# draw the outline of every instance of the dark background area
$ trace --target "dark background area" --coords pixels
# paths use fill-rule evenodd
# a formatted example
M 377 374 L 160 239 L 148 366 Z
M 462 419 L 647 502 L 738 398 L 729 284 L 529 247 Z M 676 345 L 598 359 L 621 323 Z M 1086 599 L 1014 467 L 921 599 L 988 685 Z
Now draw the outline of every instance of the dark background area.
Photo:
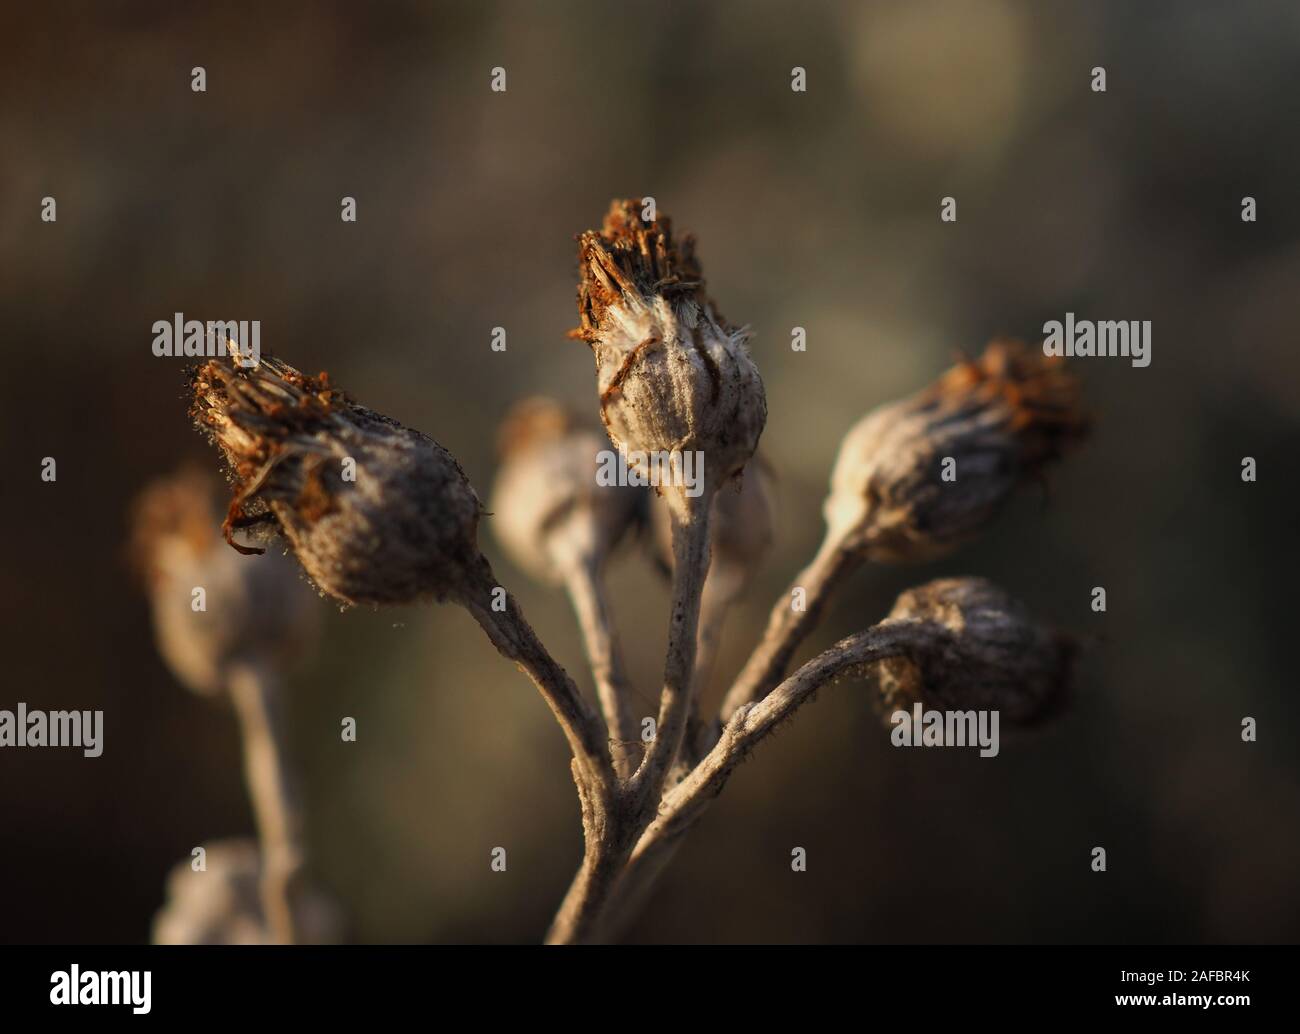
M 818 542 L 826 480 L 839 438 L 868 408 L 914 390 L 997 333 L 1035 339 L 1048 318 L 1152 320 L 1154 361 L 1079 360 L 1096 433 L 1039 491 L 1025 491 L 981 541 L 933 566 L 871 569 L 857 577 L 801 657 L 884 616 L 899 590 L 945 573 L 986 575 L 1087 642 L 1074 710 L 1035 736 L 1005 737 L 1001 753 L 893 750 L 861 683 L 832 687 L 741 769 L 685 845 L 629 939 L 640 941 L 1287 941 L 1300 937 L 1300 717 L 1293 660 L 1300 252 L 1300 10 L 1294 3 L 736 3 L 729 3 L 7 5 L 0 19 L 0 484 L 2 707 L 104 709 L 105 752 L 0 749 L 0 941 L 129 942 L 146 939 L 167 870 L 201 841 L 252 832 L 232 714 L 181 689 L 154 652 L 147 602 L 124 566 L 130 500 L 149 480 L 188 459 L 218 465 L 186 420 L 185 360 L 153 357 L 151 323 L 172 316 L 262 320 L 262 345 L 443 443 L 485 496 L 493 479 L 495 425 L 516 398 L 542 390 L 595 414 L 592 359 L 563 333 L 574 324 L 575 234 L 598 223 L 611 197 L 653 195 L 678 228 L 696 233 L 709 287 L 730 320 L 750 324 L 771 410 L 763 445 L 780 478 L 777 547 L 729 624 L 711 699 L 743 661 L 774 599 Z M 454 607 L 340 613 L 324 602 L 326 637 L 292 684 L 293 746 L 306 786 L 314 868 L 366 941 L 538 941 L 581 856 L 578 811 L 560 734 L 531 687 Z M 667 620 L 667 590 L 632 550 L 612 567 L 616 612 L 638 686 L 657 687 Z M 556 656 L 588 686 L 567 603 L 502 560 L 486 519 L 482 544 Z M 358 742 L 339 742 L 340 716 L 357 717 Z M 807 848 L 809 873 L 790 872 L 791 847 Z M 1107 847 L 1109 872 L 1089 870 L 1092 846 Z M 340 222 L 342 196 L 357 198 L 359 222 Z M 40 482 L 41 457 L 57 457 L 58 482 Z M 509 849 L 508 873 L 488 870 L 496 845 Z M 939 221 L 942 196 L 957 198 L 958 222 Z M 807 327 L 808 352 L 790 351 L 791 327 Z M 808 92 L 789 90 L 793 65 L 807 68 Z M 490 351 L 491 327 L 507 327 L 508 351 Z M 58 199 L 58 223 L 40 221 L 44 195 Z M 1258 743 L 1240 741 L 1244 715 L 1258 719 Z M 1242 196 L 1258 199 L 1258 222 L 1241 222 Z M 207 93 L 190 91 L 192 66 L 207 68 Z M 1107 93 L 1089 90 L 1093 66 L 1107 68 Z M 1258 483 L 1240 481 L 1245 455 L 1258 459 Z M 507 68 L 507 93 L 488 89 L 496 65 Z M 1109 593 L 1105 615 L 1088 607 L 1096 585 Z

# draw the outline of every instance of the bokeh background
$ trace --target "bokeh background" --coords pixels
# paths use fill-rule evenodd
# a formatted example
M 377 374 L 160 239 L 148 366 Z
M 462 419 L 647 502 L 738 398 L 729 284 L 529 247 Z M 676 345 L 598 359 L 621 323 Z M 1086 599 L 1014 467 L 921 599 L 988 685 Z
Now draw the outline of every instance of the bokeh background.
M 780 478 L 777 547 L 729 624 L 712 699 L 755 640 L 770 604 L 817 543 L 827 473 L 840 436 L 868 408 L 913 390 L 997 333 L 1033 338 L 1061 315 L 1153 321 L 1153 365 L 1080 361 L 1097 431 L 1041 490 L 1025 491 L 984 539 L 939 564 L 859 575 L 802 656 L 882 617 L 902 588 L 946 573 L 987 575 L 1087 642 L 1075 708 L 1049 730 L 1004 742 L 1001 756 L 891 749 L 862 684 L 829 689 L 735 775 L 629 934 L 630 941 L 1145 942 L 1294 940 L 1300 933 L 1300 772 L 1294 642 L 1300 244 L 1300 9 L 1291 3 L 964 2 L 734 3 L 235 4 L 7 4 L 0 18 L 0 424 L 4 706 L 105 709 L 106 751 L 0 750 L 0 941 L 132 942 L 146 939 L 167 870 L 201 841 L 252 832 L 233 715 L 179 687 L 155 654 L 146 600 L 123 563 L 131 497 L 184 460 L 217 461 L 187 423 L 184 362 L 151 356 L 151 323 L 171 316 L 261 319 L 264 346 L 442 441 L 485 495 L 495 474 L 495 425 L 515 399 L 540 390 L 595 414 L 592 359 L 574 340 L 575 233 L 597 224 L 611 197 L 653 195 L 681 229 L 696 232 L 712 292 L 729 318 L 750 324 L 771 410 L 763 445 Z M 291 685 L 293 746 L 305 780 L 315 877 L 343 903 L 362 942 L 538 941 L 580 858 L 579 818 L 562 739 L 537 695 L 457 608 L 340 612 L 323 602 L 327 636 Z M 668 592 L 631 549 L 610 571 L 625 648 L 648 701 L 660 675 Z M 529 583 L 501 557 L 486 519 L 483 544 L 554 652 L 588 686 L 574 625 L 561 595 Z M 359 741 L 340 743 L 340 716 L 357 717 Z M 790 872 L 791 847 L 807 848 L 809 873 Z M 342 196 L 357 197 L 359 222 L 340 222 Z M 1107 847 L 1109 872 L 1090 872 L 1092 846 Z M 508 847 L 508 872 L 489 871 L 492 847 Z M 41 457 L 57 457 L 57 483 L 39 481 Z M 942 196 L 958 199 L 957 223 L 939 221 Z M 57 197 L 58 223 L 39 220 L 44 195 Z M 1244 715 L 1259 720 L 1258 743 L 1240 741 Z M 808 329 L 807 353 L 790 351 L 791 327 Z M 508 351 L 490 351 L 491 327 L 507 327 Z M 808 92 L 790 91 L 792 66 L 807 68 Z M 207 93 L 190 91 L 192 66 L 207 68 Z M 1258 459 L 1258 483 L 1240 481 L 1245 455 Z M 1088 608 L 1095 585 L 1109 592 L 1105 615 Z M 1240 220 L 1244 195 L 1258 199 L 1258 222 Z M 1107 68 L 1107 93 L 1088 88 L 1095 65 Z M 507 93 L 488 89 L 496 65 L 507 68 Z

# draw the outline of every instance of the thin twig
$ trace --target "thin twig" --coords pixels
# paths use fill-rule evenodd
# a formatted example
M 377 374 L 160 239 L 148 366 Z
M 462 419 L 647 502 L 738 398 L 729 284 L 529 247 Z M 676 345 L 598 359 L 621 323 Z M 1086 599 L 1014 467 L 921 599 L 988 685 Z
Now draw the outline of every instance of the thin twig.
M 727 614 L 748 580 L 746 574 L 730 566 L 712 564 L 701 599 L 697 653 L 694 667 L 692 701 L 685 736 L 669 781 L 669 785 L 691 770 L 716 739 L 701 714 L 701 704 L 708 687 L 720 645 L 721 633 Z
M 580 560 L 571 565 L 565 574 L 565 584 L 578 621 L 609 736 L 615 769 L 620 778 L 629 777 L 634 767 L 633 751 L 637 743 L 637 724 L 630 702 L 631 689 L 610 614 L 603 576 L 596 561 Z
M 500 653 L 516 662 L 532 680 L 550 708 L 568 741 L 576 763 L 575 773 L 580 789 L 594 795 L 592 822 L 601 825 L 618 790 L 602 722 L 583 697 L 568 674 L 551 656 L 523 615 L 516 600 L 498 584 L 486 559 L 478 558 L 460 591 L 461 602 L 478 622 Z
M 294 901 L 305 860 L 301 809 L 294 780 L 285 758 L 284 730 L 278 680 L 266 666 L 238 665 L 228 673 L 228 687 L 241 727 L 244 749 L 245 773 L 259 834 L 261 857 L 260 889 L 265 920 L 271 936 L 279 943 L 292 944 L 298 940 Z
M 840 540 L 828 534 L 812 560 L 794 579 L 789 587 L 773 606 L 764 635 L 724 699 L 720 713 L 720 722 L 710 738 L 714 742 L 724 726 L 742 705 L 760 701 L 781 681 L 795 651 L 820 620 L 826 604 L 836 587 L 860 566 L 861 560 L 856 552 L 844 548 Z M 804 591 L 803 609 L 795 609 L 793 593 L 797 588 Z
M 709 518 L 713 493 L 706 491 L 693 498 L 684 493 L 670 498 L 674 562 L 672 580 L 672 598 L 663 687 L 655 738 L 632 781 L 632 796 L 638 811 L 653 816 L 669 770 L 680 748 L 691 706 L 701 598 L 709 567 Z

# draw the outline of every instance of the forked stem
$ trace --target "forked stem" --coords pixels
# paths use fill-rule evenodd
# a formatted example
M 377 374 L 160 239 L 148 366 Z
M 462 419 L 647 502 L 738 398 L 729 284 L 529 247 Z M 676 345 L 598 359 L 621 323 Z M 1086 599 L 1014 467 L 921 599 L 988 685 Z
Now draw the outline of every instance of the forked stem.
M 575 762 L 574 773 L 580 792 L 589 796 L 590 808 L 584 807 L 584 826 L 589 821 L 602 831 L 617 792 L 617 783 L 601 720 L 584 699 L 568 674 L 551 656 L 523 615 L 516 600 L 498 584 L 486 559 L 479 557 L 460 588 L 459 600 L 477 621 L 499 652 L 517 663 L 533 682 L 552 711 L 570 746 Z
M 722 790 L 730 774 L 768 734 L 789 717 L 820 688 L 846 672 L 863 671 L 879 661 L 914 650 L 923 650 L 942 633 L 928 623 L 887 621 L 842 640 L 801 667 L 760 702 L 743 705 L 727 723 L 718 742 L 681 783 L 666 794 L 655 819 L 639 837 L 605 909 L 594 925 L 594 938 L 615 938 L 647 897 L 656 878 L 668 864 L 688 830 L 695 824 Z
M 680 748 L 690 712 L 701 594 L 708 570 L 710 492 L 691 499 L 683 493 L 672 499 L 674 560 L 673 589 L 664 680 L 655 739 L 618 800 L 618 805 L 599 824 L 588 817 L 593 803 L 581 793 L 585 838 L 584 860 L 548 933 L 547 944 L 584 943 L 601 938 L 601 923 L 638 837 L 656 816 L 665 781 Z

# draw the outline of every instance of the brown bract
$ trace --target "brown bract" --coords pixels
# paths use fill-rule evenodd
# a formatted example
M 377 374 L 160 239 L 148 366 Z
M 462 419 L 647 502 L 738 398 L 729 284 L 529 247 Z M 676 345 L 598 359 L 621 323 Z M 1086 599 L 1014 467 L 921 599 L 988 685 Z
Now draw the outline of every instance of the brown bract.
M 262 528 L 284 534 L 308 574 L 322 590 L 347 603 L 396 604 L 427 598 L 443 599 L 457 588 L 466 566 L 479 556 L 475 539 L 480 503 L 456 460 L 435 441 L 355 402 L 329 384 L 327 376 L 310 377 L 267 354 L 257 366 L 246 369 L 223 357 L 203 364 L 193 376 L 194 422 L 225 453 L 235 490 L 224 528 L 231 545 L 235 530 Z
M 1061 356 L 1048 356 L 1018 341 L 1002 339 L 993 341 L 978 359 L 959 362 L 922 394 L 942 412 L 957 414 L 977 407 L 999 415 L 1006 429 L 1016 436 L 1020 447 L 1019 463 L 1026 473 L 1059 456 L 1086 434 L 1090 422 L 1081 407 L 1081 387 Z
M 580 282 L 578 292 L 579 326 L 569 334 L 594 345 L 598 342 L 606 310 L 635 292 L 648 300 L 658 293 L 671 298 L 692 298 L 702 305 L 708 303 L 701 267 L 695 257 L 695 238 L 689 234 L 679 242 L 674 240 L 670 219 L 664 215 L 648 225 L 641 220 L 639 200 L 628 199 L 612 202 L 600 231 L 587 231 L 579 236 Z M 715 310 L 714 315 L 721 325 L 726 323 Z
M 729 326 L 708 297 L 691 237 L 676 242 L 666 216 L 647 224 L 641 219 L 639 201 L 613 201 L 600 231 L 589 231 L 579 236 L 578 328 L 570 334 L 590 344 L 595 358 L 601 417 L 614 444 L 626 450 L 652 452 L 697 451 L 705 455 L 705 476 L 716 487 L 740 470 L 752 454 L 766 422 L 766 401 L 762 382 L 745 346 L 747 331 Z
M 876 408 L 851 429 L 841 444 L 824 510 L 831 538 L 875 561 L 904 562 L 934 559 L 970 539 L 989 523 L 1019 483 L 1031 478 L 1084 436 L 1088 423 L 1080 408 L 1078 383 L 1059 359 L 1046 357 L 1012 341 L 993 342 L 977 360 L 963 361 L 916 395 Z

